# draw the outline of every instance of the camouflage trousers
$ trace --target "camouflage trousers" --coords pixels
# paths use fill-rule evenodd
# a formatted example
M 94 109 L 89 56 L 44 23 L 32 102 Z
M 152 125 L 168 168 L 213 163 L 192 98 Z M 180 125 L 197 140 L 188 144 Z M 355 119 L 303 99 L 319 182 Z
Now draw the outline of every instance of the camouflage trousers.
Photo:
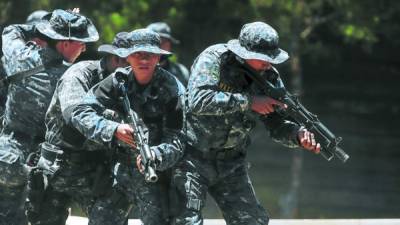
M 144 179 L 144 175 L 139 172 L 136 166 L 130 165 L 126 163 L 118 163 L 115 168 L 115 183 L 114 187 L 120 192 L 125 194 L 134 207 L 132 213 L 135 217 L 139 217 L 144 225 L 164 225 L 171 224 L 173 211 L 173 203 L 171 202 L 175 196 L 172 195 L 169 188 L 171 175 L 168 171 L 162 172 L 158 172 L 159 180 L 155 183 L 147 183 Z
M 175 224 L 179 225 L 183 224 L 187 225 L 192 224 L 203 224 L 203 219 L 201 211 L 203 208 L 206 200 L 207 192 L 212 196 L 221 210 L 227 225 L 263 225 L 268 224 L 269 218 L 265 210 L 258 201 L 248 174 L 248 167 L 243 155 L 235 158 L 219 160 L 215 159 L 206 159 L 199 156 L 195 156 L 188 152 L 176 167 L 173 173 L 173 182 L 182 198 L 182 210 L 179 215 L 175 218 Z M 191 149 L 186 149 L 189 151 L 198 151 Z
M 31 140 L 27 140 L 3 133 L 0 136 L 0 209 L 0 225 L 27 225 L 27 222 L 25 214 L 25 207 L 24 207 L 26 195 L 26 187 L 28 171 L 25 166 L 25 160 L 28 154 L 36 149 L 37 143 L 35 143 Z
M 93 161 L 79 162 L 71 162 L 67 159 L 63 159 L 58 170 L 52 176 L 44 169 L 45 178 L 48 184 L 40 198 L 34 198 L 38 202 L 28 203 L 27 212 L 29 222 L 33 225 L 62 225 L 66 223 L 70 207 L 75 206 L 79 206 L 83 212 L 89 219 L 89 225 L 124 225 L 128 217 L 129 207 L 128 202 L 124 196 L 113 191 L 112 186 L 111 167 L 106 163 L 102 163 Z M 38 166 L 44 168 L 48 166 L 41 166 L 43 161 L 49 164 L 54 163 L 41 156 Z M 112 203 L 112 207 L 105 207 Z M 29 190 L 28 196 L 33 191 Z

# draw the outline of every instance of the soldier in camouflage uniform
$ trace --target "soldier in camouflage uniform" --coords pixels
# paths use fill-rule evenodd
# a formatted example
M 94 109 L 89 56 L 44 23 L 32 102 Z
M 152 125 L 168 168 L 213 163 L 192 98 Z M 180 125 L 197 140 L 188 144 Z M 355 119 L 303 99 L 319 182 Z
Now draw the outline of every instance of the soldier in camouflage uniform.
M 162 68 L 166 70 L 176 76 L 181 83 L 182 83 L 186 88 L 189 77 L 189 72 L 187 68 L 182 64 L 176 62 L 172 62 L 169 55 L 163 55 L 160 60 L 160 64 Z M 161 39 L 161 49 L 168 51 L 171 51 L 172 47 L 172 44 L 179 44 L 179 40 L 175 39 L 171 34 L 171 30 L 168 24 L 167 24 L 163 22 L 157 22 L 151 24 L 147 26 L 147 28 L 152 30 L 160 35 Z
M 110 109 L 123 116 L 121 95 L 118 89 L 119 82 L 124 82 L 132 108 L 142 119 L 149 131 L 149 146 L 154 155 L 158 171 L 162 171 L 172 166 L 183 154 L 183 145 L 180 139 L 183 120 L 183 109 L 182 111 L 184 87 L 174 76 L 157 65 L 161 55 L 170 53 L 159 48 L 160 44 L 160 38 L 158 34 L 148 29 L 140 29 L 132 32 L 134 43 L 132 48 L 123 53 L 127 58 L 130 68 L 120 68 L 110 76 L 91 89 L 85 99 L 83 104 L 75 108 L 72 121 L 86 137 L 118 149 L 118 141 L 128 144 L 132 147 L 118 152 L 118 163 L 115 168 L 115 181 L 114 188 L 127 196 L 130 202 L 135 202 L 139 207 L 141 220 L 145 224 L 167 224 L 163 209 L 163 195 L 167 195 L 158 183 L 146 183 L 144 177 L 129 159 L 129 154 L 125 151 L 131 151 L 134 144 L 132 127 L 128 124 L 120 123 L 106 119 L 100 114 L 103 110 Z M 112 200 L 107 207 L 114 207 Z
M 7 75 L 3 67 L 3 65 L 1 61 L 0 64 L 0 128 L 2 128 L 2 118 L 4 113 L 6 100 L 7 98 L 8 83 L 7 79 Z M 32 13 L 28 16 L 26 20 L 26 24 L 30 24 L 32 25 L 36 23 L 41 21 L 42 17 L 46 15 L 49 12 L 42 10 L 37 10 Z M 31 40 L 32 41 L 38 41 L 39 39 L 35 38 L 37 39 Z
M 25 189 L 27 177 L 27 171 L 25 163 L 28 154 L 37 151 L 38 144 L 43 142 L 45 133 L 44 117 L 57 82 L 68 66 L 62 60 L 72 63 L 85 49 L 85 43 L 98 40 L 98 33 L 91 21 L 79 14 L 62 10 L 54 10 L 45 20 L 33 25 L 12 25 L 4 29 L 2 38 L 3 42 L 4 66 L 6 72 L 9 77 L 15 74 L 30 74 L 19 81 L 15 80 L 9 84 L 4 120 L 4 127 L 0 139 L 0 200 L 0 224 L 14 225 L 19 224 L 26 224 L 26 217 L 24 213 Z M 33 41 L 26 40 L 42 39 L 47 46 L 43 48 Z
M 103 195 L 111 193 L 111 166 L 110 154 L 107 154 L 108 149 L 102 145 L 89 141 L 71 125 L 71 114 L 74 108 L 86 94 L 89 89 L 112 73 L 116 68 L 129 66 L 125 58 L 121 58 L 119 53 L 121 49 L 130 47 L 129 37 L 132 36 L 127 32 L 121 32 L 116 35 L 112 44 L 99 46 L 98 52 L 108 53 L 101 60 L 83 61 L 72 65 L 59 80 L 56 88 L 45 119 L 47 129 L 45 137 L 46 141 L 41 145 L 41 156 L 37 165 L 46 176 L 47 182 L 46 190 L 28 186 L 29 205 L 28 210 L 28 218 L 32 225 L 37 224 L 65 224 L 68 214 L 68 209 L 73 202 L 77 202 L 89 216 L 89 224 L 112 224 L 113 220 L 125 220 L 127 212 L 124 208 L 125 214 L 120 215 L 116 207 L 109 212 L 105 212 L 109 220 L 101 221 L 95 207 L 101 203 Z M 40 183 L 43 178 L 40 169 L 35 175 L 30 177 L 29 184 Z M 93 217 L 91 212 L 96 213 Z
M 242 29 L 238 40 L 232 40 L 225 44 L 216 44 L 205 49 L 197 58 L 192 67 L 192 71 L 188 86 L 188 104 L 186 113 L 188 141 L 184 157 L 176 167 L 173 176 L 173 181 L 183 198 L 184 208 L 176 219 L 176 224 L 204 224 L 201 211 L 204 206 L 207 192 L 214 198 L 222 212 L 227 224 L 268 224 L 268 217 L 266 212 L 257 200 L 249 177 L 247 164 L 245 160 L 246 148 L 250 142 L 249 132 L 255 125 L 255 119 L 260 118 L 270 132 L 272 138 L 289 147 L 302 146 L 312 151 L 318 152 L 320 147 L 313 138 L 311 133 L 303 129 L 295 123 L 285 120 L 274 111 L 274 107 L 286 107 L 281 103 L 266 96 L 259 95 L 250 78 L 251 74 L 246 74 L 242 68 L 246 64 L 254 70 L 267 76 L 274 75 L 274 82 L 281 82 L 278 72 L 270 65 L 281 63 L 288 59 L 287 53 L 278 48 L 278 35 L 273 28 L 261 21 L 244 25 Z

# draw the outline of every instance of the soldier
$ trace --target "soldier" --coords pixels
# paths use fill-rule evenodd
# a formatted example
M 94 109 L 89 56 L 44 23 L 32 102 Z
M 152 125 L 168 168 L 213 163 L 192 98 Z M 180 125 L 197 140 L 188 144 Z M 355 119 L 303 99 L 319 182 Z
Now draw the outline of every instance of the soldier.
M 2 62 L 0 62 L 0 128 L 2 128 L 2 119 L 5 108 L 7 93 L 8 88 L 7 75 L 3 67 Z M 26 24 L 30 24 L 32 25 L 36 23 L 41 21 L 43 16 L 44 16 L 49 13 L 48 12 L 43 10 L 37 10 L 32 13 L 28 16 L 26 20 Z M 44 41 L 43 41 L 38 38 L 37 38 L 33 40 L 30 40 L 35 42 L 40 46 L 44 47 Z
M 250 142 L 249 132 L 255 125 L 255 119 L 260 118 L 270 132 L 272 138 L 289 147 L 301 146 L 314 152 L 320 152 L 320 145 L 316 143 L 312 134 L 294 123 L 283 119 L 274 111 L 275 107 L 286 107 L 281 103 L 267 96 L 259 95 L 248 74 L 244 73 L 243 66 L 246 65 L 259 73 L 274 74 L 276 78 L 275 82 L 280 82 L 279 74 L 270 64 L 279 64 L 288 59 L 287 53 L 278 48 L 278 34 L 273 28 L 263 22 L 254 22 L 243 26 L 239 36 L 239 40 L 232 40 L 225 44 L 218 44 L 208 47 L 198 56 L 193 65 L 188 86 L 188 104 L 186 113 L 188 141 L 184 158 L 176 166 L 173 175 L 173 181 L 183 199 L 184 208 L 176 219 L 176 224 L 204 224 L 201 211 L 204 206 L 207 192 L 214 198 L 222 212 L 227 224 L 268 224 L 268 215 L 256 198 L 248 173 L 247 164 L 245 160 L 246 148 Z
M 127 89 L 132 108 L 142 119 L 149 131 L 149 147 L 154 154 L 157 166 L 157 170 L 162 171 L 172 166 L 183 155 L 183 146 L 180 140 L 183 121 L 183 113 L 182 108 L 184 87 L 174 76 L 157 65 L 161 55 L 171 54 L 167 51 L 160 49 L 160 38 L 158 34 L 148 29 L 139 29 L 132 32 L 133 47 L 124 53 L 131 68 L 121 68 L 90 90 L 84 100 L 83 104 L 76 107 L 73 113 L 72 121 L 86 137 L 118 149 L 117 140 L 134 148 L 134 141 L 132 136 L 133 128 L 128 124 L 115 122 L 104 118 L 101 114 L 103 110 L 108 109 L 118 112 L 119 116 L 123 114 L 121 95 L 117 86 L 123 81 Z M 119 162 L 116 166 L 114 188 L 127 196 L 130 202 L 135 202 L 139 207 L 141 217 L 143 224 L 166 224 L 163 209 L 163 195 L 165 194 L 158 183 L 146 183 L 142 175 L 129 159 L 129 155 L 126 151 L 120 150 L 117 157 Z M 111 202 L 108 206 L 103 206 L 103 209 L 112 208 L 114 203 Z
M 91 61 L 82 61 L 71 66 L 58 81 L 53 97 L 46 115 L 45 121 L 47 129 L 44 143 L 41 146 L 41 156 L 38 163 L 38 168 L 42 169 L 48 180 L 46 191 L 42 188 L 35 189 L 33 185 L 28 185 L 29 197 L 28 218 L 32 225 L 37 224 L 64 224 L 68 215 L 68 210 L 73 202 L 77 202 L 89 216 L 89 224 L 105 224 L 107 221 L 99 221 L 96 215 L 91 217 L 91 212 L 95 212 L 96 200 L 101 199 L 102 195 L 109 194 L 111 187 L 111 160 L 106 148 L 93 142 L 87 142 L 85 137 L 71 125 L 71 112 L 86 94 L 89 89 L 112 73 L 116 68 L 129 66 L 127 62 L 119 53 L 122 49 L 130 47 L 129 32 L 121 32 L 116 35 L 111 45 L 101 45 L 97 50 L 106 54 L 102 59 Z M 29 184 L 36 184 L 44 181 L 40 170 L 30 177 Z M 124 221 L 126 217 L 126 208 L 123 215 L 111 215 L 111 212 L 106 212 L 110 223 L 118 216 Z M 115 207 L 113 212 L 118 212 Z
M 34 25 L 12 25 L 4 29 L 2 38 L 3 42 L 4 68 L 9 77 L 17 76 L 22 79 L 13 79 L 9 86 L 4 119 L 4 127 L 0 139 L 0 171 L 1 175 L 0 184 L 0 224 L 14 225 L 19 224 L 27 224 L 24 212 L 25 190 L 27 178 L 27 172 L 25 161 L 30 153 L 35 152 L 39 143 L 43 142 L 45 133 L 44 117 L 58 80 L 67 68 L 66 62 L 73 63 L 76 59 L 85 49 L 85 43 L 98 40 L 98 33 L 92 22 L 82 15 L 72 12 L 61 10 L 56 10 L 48 14 L 44 20 Z M 47 47 L 43 48 L 33 41 L 25 41 L 39 38 L 45 41 Z
M 151 24 L 147 26 L 147 28 L 152 30 L 160 35 L 161 39 L 161 49 L 168 51 L 171 51 L 173 43 L 174 44 L 179 44 L 179 40 L 175 39 L 171 34 L 171 30 L 168 24 L 163 22 L 157 22 Z M 163 55 L 160 60 L 160 64 L 162 68 L 166 70 L 176 76 L 181 83 L 186 87 L 189 77 L 189 72 L 187 68 L 182 64 L 176 62 L 172 62 L 169 57 L 171 56 L 169 55 Z

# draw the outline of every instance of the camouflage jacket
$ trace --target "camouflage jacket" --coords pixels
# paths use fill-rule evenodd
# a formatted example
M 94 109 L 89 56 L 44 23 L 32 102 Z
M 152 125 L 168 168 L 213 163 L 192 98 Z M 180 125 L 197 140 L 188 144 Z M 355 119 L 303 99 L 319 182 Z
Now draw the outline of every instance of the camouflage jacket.
M 30 40 L 36 36 L 35 26 L 33 25 L 17 24 L 19 25 L 11 25 L 5 28 L 4 29 L 2 35 L 2 47 L 3 55 L 2 59 L 5 72 L 6 72 L 7 76 L 11 76 L 17 73 L 22 72 L 33 70 L 39 72 L 44 70 L 45 64 L 52 60 L 54 58 L 59 58 L 61 63 L 61 57 L 53 49 L 49 48 L 42 48 L 34 42 Z
M 249 132 L 255 127 L 256 119 L 260 118 L 270 132 L 271 137 L 275 140 L 281 142 L 290 147 L 298 146 L 297 135 L 300 126 L 292 122 L 285 120 L 275 113 L 265 116 L 261 116 L 251 111 L 251 95 L 257 94 L 257 89 L 252 85 L 252 81 L 231 61 L 226 60 L 234 54 L 228 50 L 224 44 L 218 44 L 209 47 L 198 56 L 193 65 L 187 91 L 188 101 L 188 105 L 186 113 L 188 143 L 192 146 L 201 151 L 206 152 L 212 151 L 212 149 L 238 149 L 242 150 L 250 143 Z M 276 72 L 274 69 L 270 72 Z
M 172 62 L 167 58 L 161 62 L 160 63 L 162 67 L 162 68 L 166 70 L 172 74 L 186 87 L 188 82 L 189 76 L 189 72 L 187 68 L 183 65 L 178 63 Z
M 60 60 L 58 64 L 54 64 L 45 68 L 43 65 L 43 51 L 47 52 L 51 55 L 61 59 L 63 58 L 56 51 L 51 48 L 43 49 L 31 42 L 25 42 L 34 36 L 34 27 L 30 25 L 12 25 L 4 29 L 2 37 L 3 43 L 3 62 L 4 68 L 8 76 L 14 73 L 39 68 L 39 72 L 20 81 L 9 83 L 6 106 L 4 117 L 4 128 L 7 133 L 13 132 L 27 135 L 33 139 L 43 139 L 45 134 L 44 117 L 58 80 L 68 67 Z
M 142 86 L 137 83 L 131 70 L 127 68 L 121 68 L 98 84 L 90 90 L 84 100 L 84 103 L 75 108 L 72 120 L 73 124 L 87 137 L 101 143 L 114 147 L 118 144 L 114 138 L 114 134 L 119 123 L 105 118 L 101 113 L 106 109 L 110 109 L 124 115 L 121 96 L 117 87 L 118 83 L 117 77 L 121 76 L 127 81 L 125 82 L 128 92 L 128 96 L 131 102 L 131 106 L 143 121 L 149 130 L 149 143 L 150 147 L 161 161 L 157 169 L 163 170 L 172 166 L 183 154 L 183 144 L 180 139 L 182 135 L 183 115 L 183 85 L 169 73 L 161 68 L 157 67 L 153 78 L 147 86 Z
M 7 96 L 8 85 L 3 87 L 1 85 L 0 88 L 0 117 L 2 118 L 5 109 L 5 105 Z M 6 79 L 6 75 L 2 62 L 0 62 L 0 79 Z M 0 127 L 2 127 L 2 123 L 0 122 Z M 2 119 L 0 119 L 0 121 L 2 121 Z
M 110 74 L 105 68 L 105 58 L 101 60 L 93 61 L 82 61 L 71 66 L 59 80 L 49 107 L 46 114 L 45 121 L 47 129 L 45 138 L 48 143 L 55 145 L 64 150 L 69 149 L 79 150 L 83 148 L 86 150 L 93 150 L 91 149 L 87 149 L 84 145 L 86 138 L 78 130 L 74 128 L 71 122 L 72 112 L 75 106 L 79 104 L 90 89 L 104 78 Z

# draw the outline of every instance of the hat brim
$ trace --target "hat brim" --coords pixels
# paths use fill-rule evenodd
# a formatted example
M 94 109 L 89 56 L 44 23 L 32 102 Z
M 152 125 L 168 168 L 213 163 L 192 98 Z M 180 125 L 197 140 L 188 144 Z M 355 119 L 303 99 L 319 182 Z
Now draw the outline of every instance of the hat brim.
M 146 45 L 134 45 L 133 47 L 126 49 L 122 48 L 118 49 L 115 49 L 116 54 L 124 58 L 128 57 L 128 56 L 137 52 L 146 52 L 154 54 L 163 55 L 171 55 L 172 53 L 168 51 L 162 49 L 156 46 L 148 44 L 144 44 Z
M 247 49 L 240 45 L 239 41 L 236 39 L 232 40 L 230 40 L 227 44 L 227 48 L 235 54 L 244 59 L 255 59 L 269 62 L 273 64 L 279 64 L 285 62 L 288 58 L 289 60 L 289 56 L 287 52 L 279 48 L 271 52 L 271 54 L 265 54 L 256 52 L 248 51 Z
M 87 43 L 88 42 L 94 42 L 98 40 L 99 40 L 99 35 L 95 26 L 91 23 L 88 25 L 87 30 L 88 36 L 86 37 L 80 37 L 72 36 L 68 37 L 56 32 L 51 26 L 49 22 L 50 21 L 43 20 L 42 21 L 36 24 L 36 27 L 39 32 L 48 37 L 55 40 L 70 40 L 83 42 Z
M 180 44 L 180 41 L 170 35 L 161 33 L 158 33 L 161 38 L 164 38 L 169 40 L 174 44 Z
M 102 44 L 104 45 L 100 45 L 97 50 L 99 52 L 107 53 L 111 54 L 116 55 L 122 58 L 126 58 L 125 57 L 121 55 L 121 51 L 125 50 L 123 49 L 125 48 L 118 48 L 112 45 L 108 44 Z

